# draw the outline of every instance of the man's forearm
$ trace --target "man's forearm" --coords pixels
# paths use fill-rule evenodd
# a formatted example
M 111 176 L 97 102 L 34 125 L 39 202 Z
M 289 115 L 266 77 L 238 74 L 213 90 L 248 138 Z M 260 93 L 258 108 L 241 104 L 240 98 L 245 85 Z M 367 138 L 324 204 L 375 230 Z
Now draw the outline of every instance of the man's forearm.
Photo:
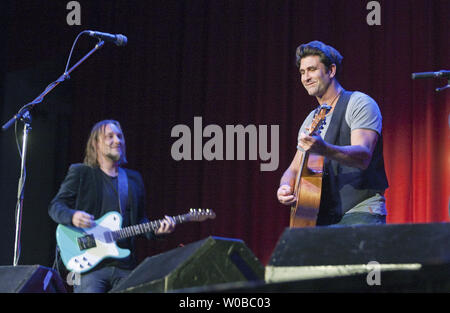
M 66 205 L 63 203 L 56 200 L 53 200 L 50 205 L 49 210 L 49 214 L 52 219 L 57 223 L 59 224 L 70 225 L 72 224 L 72 217 L 76 210 L 70 208 Z
M 289 167 L 284 173 L 280 181 L 280 186 L 283 185 L 288 185 L 292 187 L 293 187 L 295 183 L 296 173 L 292 170 Z
M 344 165 L 361 169 L 366 169 L 370 163 L 371 159 L 371 154 L 368 148 L 359 145 L 343 146 L 339 146 L 327 144 L 324 154 L 324 156 L 328 158 L 336 161 Z

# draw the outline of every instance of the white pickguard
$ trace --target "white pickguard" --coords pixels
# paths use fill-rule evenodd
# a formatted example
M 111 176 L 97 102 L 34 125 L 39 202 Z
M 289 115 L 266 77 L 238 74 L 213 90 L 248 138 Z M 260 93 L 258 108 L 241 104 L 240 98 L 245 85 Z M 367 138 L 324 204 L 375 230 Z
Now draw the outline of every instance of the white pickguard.
M 118 214 L 111 214 L 108 215 L 92 228 L 85 230 L 86 234 L 93 234 L 96 242 L 96 247 L 88 249 L 83 253 L 70 259 L 67 265 L 68 268 L 75 272 L 84 272 L 95 266 L 106 257 L 119 257 L 119 249 L 114 241 L 110 243 L 107 243 L 104 236 L 104 233 L 110 231 L 115 231 L 120 229 L 121 220 Z

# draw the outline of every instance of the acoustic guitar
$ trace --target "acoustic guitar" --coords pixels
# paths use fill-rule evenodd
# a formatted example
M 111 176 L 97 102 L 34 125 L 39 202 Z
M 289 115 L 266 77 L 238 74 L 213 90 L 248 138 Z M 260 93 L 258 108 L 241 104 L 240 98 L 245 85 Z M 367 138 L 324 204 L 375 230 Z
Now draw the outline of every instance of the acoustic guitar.
M 290 223 L 290 227 L 314 227 L 316 224 L 317 217 L 319 210 L 322 186 L 323 169 L 324 161 L 324 157 L 316 154 L 311 154 L 306 151 L 302 153 L 299 169 L 297 174 L 293 193 L 297 200 L 291 207 Z M 317 109 L 318 111 L 314 117 L 310 127 L 307 131 L 307 135 L 319 134 L 324 124 L 326 115 L 332 107 L 324 104 Z

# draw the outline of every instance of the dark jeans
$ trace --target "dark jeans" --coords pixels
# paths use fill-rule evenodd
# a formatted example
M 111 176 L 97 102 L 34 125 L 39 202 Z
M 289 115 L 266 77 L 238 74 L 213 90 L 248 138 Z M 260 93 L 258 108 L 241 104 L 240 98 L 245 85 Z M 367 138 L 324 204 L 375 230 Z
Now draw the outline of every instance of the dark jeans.
M 384 224 L 386 224 L 386 216 L 382 215 L 362 212 L 355 212 L 353 213 L 348 213 L 343 216 L 341 220 L 337 224 L 331 225 L 329 226 L 340 227 L 338 226 L 358 225 L 379 224 L 379 225 Z
M 82 275 L 81 276 L 79 285 L 75 284 L 74 287 L 74 293 L 103 293 L 107 292 L 117 285 L 120 281 L 122 279 L 128 276 L 131 272 L 131 270 L 122 269 L 114 266 L 107 266 Z

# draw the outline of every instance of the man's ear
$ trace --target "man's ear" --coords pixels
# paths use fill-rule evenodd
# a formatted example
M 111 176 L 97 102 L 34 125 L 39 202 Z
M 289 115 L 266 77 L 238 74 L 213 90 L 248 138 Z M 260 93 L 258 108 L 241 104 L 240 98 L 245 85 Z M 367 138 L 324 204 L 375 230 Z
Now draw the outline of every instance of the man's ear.
M 331 64 L 329 68 L 329 72 L 330 78 L 335 78 L 337 69 L 336 65 L 334 64 L 335 63 Z

